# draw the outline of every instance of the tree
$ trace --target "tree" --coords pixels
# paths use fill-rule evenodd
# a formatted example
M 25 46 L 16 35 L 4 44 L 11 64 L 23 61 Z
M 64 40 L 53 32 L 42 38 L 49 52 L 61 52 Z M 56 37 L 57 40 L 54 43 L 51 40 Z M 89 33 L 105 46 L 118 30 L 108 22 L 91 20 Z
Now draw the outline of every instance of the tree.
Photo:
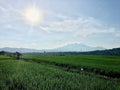
M 0 55 L 5 55 L 5 51 L 0 51 Z

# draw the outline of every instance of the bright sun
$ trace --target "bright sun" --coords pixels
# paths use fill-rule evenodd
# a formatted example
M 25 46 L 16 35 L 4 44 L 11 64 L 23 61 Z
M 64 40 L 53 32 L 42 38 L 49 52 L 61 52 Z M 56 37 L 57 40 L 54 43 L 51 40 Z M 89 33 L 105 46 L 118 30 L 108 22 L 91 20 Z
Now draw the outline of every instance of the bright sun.
M 30 7 L 26 9 L 25 9 L 23 14 L 24 16 L 25 22 L 26 20 L 29 24 L 34 25 L 36 25 L 41 22 L 42 22 L 43 18 L 43 15 L 41 14 L 43 14 L 41 10 L 35 7 Z

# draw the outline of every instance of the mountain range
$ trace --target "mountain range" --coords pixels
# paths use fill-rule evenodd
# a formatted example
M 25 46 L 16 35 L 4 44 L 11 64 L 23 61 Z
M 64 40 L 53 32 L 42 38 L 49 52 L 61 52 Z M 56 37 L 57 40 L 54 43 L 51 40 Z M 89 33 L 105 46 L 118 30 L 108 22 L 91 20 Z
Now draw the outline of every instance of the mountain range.
M 40 53 L 45 51 L 46 52 L 83 52 L 90 51 L 101 50 L 105 50 L 105 48 L 101 47 L 93 47 L 82 44 L 75 43 L 73 44 L 69 44 L 61 47 L 50 49 L 45 49 L 39 50 L 35 49 L 23 48 L 12 48 L 8 47 L 0 48 L 0 51 L 14 52 L 18 51 L 17 52 L 25 53 L 32 52 L 37 52 L 35 53 L 39 52 L 40 52 Z

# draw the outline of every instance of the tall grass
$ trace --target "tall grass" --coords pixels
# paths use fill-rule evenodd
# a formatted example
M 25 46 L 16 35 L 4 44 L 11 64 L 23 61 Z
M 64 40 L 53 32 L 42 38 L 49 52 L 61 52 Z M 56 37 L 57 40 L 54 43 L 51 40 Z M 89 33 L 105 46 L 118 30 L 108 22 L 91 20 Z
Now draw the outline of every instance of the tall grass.
M 120 88 L 120 82 L 114 81 L 115 80 L 110 80 L 99 78 L 94 75 L 90 75 L 80 74 L 68 72 L 66 72 L 60 69 L 54 68 L 56 67 L 51 67 L 46 65 L 42 65 L 37 63 L 31 62 L 20 61 L 14 60 L 6 60 L 0 59 L 0 90 L 119 90 Z
M 79 71 L 82 67 L 85 71 L 92 72 L 99 74 L 104 75 L 115 78 L 120 78 L 120 56 L 90 56 L 92 55 L 86 56 L 88 55 L 80 56 L 74 56 L 76 55 L 69 56 L 71 55 L 67 56 L 60 56 L 44 55 L 25 55 L 24 58 L 28 60 L 32 60 L 36 62 L 43 62 L 51 64 L 53 64 L 66 67 L 70 68 L 79 69 Z

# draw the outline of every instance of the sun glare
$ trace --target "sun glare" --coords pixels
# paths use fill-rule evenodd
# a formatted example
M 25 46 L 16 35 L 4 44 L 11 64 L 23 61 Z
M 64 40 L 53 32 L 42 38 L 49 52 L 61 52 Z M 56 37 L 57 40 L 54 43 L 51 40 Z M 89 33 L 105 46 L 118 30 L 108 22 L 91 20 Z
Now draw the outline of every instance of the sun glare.
M 26 20 L 29 24 L 33 25 L 37 25 L 38 23 L 42 22 L 43 19 L 43 15 L 41 14 L 43 14 L 41 10 L 35 7 L 31 7 L 26 9 L 25 9 L 23 14 L 24 16 L 25 22 Z

